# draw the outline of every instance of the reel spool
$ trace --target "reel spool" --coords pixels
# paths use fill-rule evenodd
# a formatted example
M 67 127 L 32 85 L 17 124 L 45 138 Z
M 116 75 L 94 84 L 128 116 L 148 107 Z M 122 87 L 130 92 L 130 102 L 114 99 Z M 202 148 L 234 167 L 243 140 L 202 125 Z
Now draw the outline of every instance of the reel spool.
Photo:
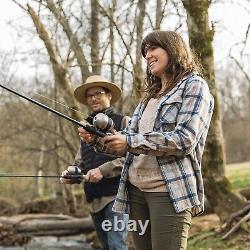
M 113 120 L 103 113 L 98 113 L 93 119 L 93 126 L 98 129 L 106 133 L 107 132 L 113 129 L 114 129 L 114 124 Z

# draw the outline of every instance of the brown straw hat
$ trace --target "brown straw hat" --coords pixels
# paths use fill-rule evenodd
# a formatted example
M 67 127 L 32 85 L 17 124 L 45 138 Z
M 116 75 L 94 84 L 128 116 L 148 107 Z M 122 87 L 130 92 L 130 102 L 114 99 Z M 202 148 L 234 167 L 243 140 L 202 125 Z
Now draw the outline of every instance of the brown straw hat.
M 86 94 L 87 89 L 94 87 L 102 87 L 107 89 L 111 92 L 112 96 L 112 98 L 110 102 L 112 104 L 119 100 L 121 96 L 121 90 L 119 86 L 111 82 L 110 82 L 103 77 L 99 75 L 94 75 L 87 78 L 85 83 L 75 89 L 74 94 L 75 97 L 79 102 L 84 104 L 87 105 Z

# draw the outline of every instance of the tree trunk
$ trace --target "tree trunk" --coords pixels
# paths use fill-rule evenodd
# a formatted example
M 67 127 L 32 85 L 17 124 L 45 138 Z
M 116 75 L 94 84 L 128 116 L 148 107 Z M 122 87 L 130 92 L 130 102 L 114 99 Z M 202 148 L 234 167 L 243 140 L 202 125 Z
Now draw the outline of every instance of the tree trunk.
M 43 140 L 41 146 L 39 154 L 38 171 L 38 176 L 40 176 L 44 175 L 44 152 L 45 150 L 44 139 L 41 140 Z M 40 197 L 44 195 L 44 188 L 43 184 L 44 182 L 43 178 L 38 178 L 38 197 Z
M 143 0 L 139 0 L 138 2 L 138 6 L 139 12 L 136 19 L 136 58 L 134 68 L 134 79 L 132 95 L 132 109 L 133 111 L 135 107 L 142 96 L 142 92 L 144 84 L 144 73 L 142 67 L 142 66 L 141 45 L 143 37 L 143 26 L 144 20 L 146 13 L 146 5 L 147 1 Z
M 59 145 L 60 143 L 57 136 L 54 139 L 54 148 L 55 152 L 54 157 L 55 171 L 59 176 L 61 173 L 59 156 L 60 154 L 60 150 Z M 63 195 L 63 188 L 60 182 L 56 182 L 56 180 L 53 184 L 54 186 L 53 190 L 54 192 L 56 197 L 60 200 Z M 58 133 L 56 134 L 60 134 L 60 119 L 59 117 L 55 117 L 54 120 L 54 130 Z M 54 100 L 57 100 L 58 96 L 57 85 L 55 82 L 54 87 Z M 54 107 L 57 111 L 57 103 L 54 103 Z
M 156 30 L 160 30 L 161 18 L 161 14 L 160 16 L 162 9 L 162 0 L 157 0 L 156 3 L 156 9 L 155 24 L 155 28 Z
M 164 17 L 165 10 L 168 2 L 168 0 L 164 1 L 164 5 L 163 6 L 162 0 L 157 0 L 156 3 L 156 7 L 155 20 L 155 24 L 154 29 L 156 30 L 160 30 L 161 28 L 161 24 Z
M 209 27 L 208 10 L 211 3 L 210 0 L 181 0 L 187 12 L 187 22 L 191 49 L 198 55 L 204 68 L 204 73 L 215 101 L 214 113 L 208 135 L 203 160 L 203 173 L 204 177 L 205 193 L 214 210 L 222 222 L 232 213 L 242 208 L 245 204 L 244 200 L 231 191 L 229 180 L 225 176 L 225 157 L 223 136 L 219 111 L 218 97 L 215 82 L 214 61 L 212 41 L 213 41 L 214 30 Z
M 91 32 L 90 36 L 91 40 L 91 54 L 92 72 L 95 74 L 100 74 L 101 72 L 101 64 L 99 56 L 100 45 L 99 44 L 99 4 L 98 6 L 97 0 L 91 0 Z
M 115 50 L 114 41 L 114 26 L 112 21 L 110 20 L 109 19 L 109 23 L 110 29 L 109 27 L 110 33 L 109 37 L 110 43 L 110 54 L 111 62 L 110 66 L 111 76 L 111 82 L 115 82 L 115 71 L 114 73 L 115 65 L 115 61 L 114 54 Z M 116 0 L 112 0 L 112 6 L 110 6 L 110 15 L 111 19 L 114 19 L 114 13 L 116 6 Z

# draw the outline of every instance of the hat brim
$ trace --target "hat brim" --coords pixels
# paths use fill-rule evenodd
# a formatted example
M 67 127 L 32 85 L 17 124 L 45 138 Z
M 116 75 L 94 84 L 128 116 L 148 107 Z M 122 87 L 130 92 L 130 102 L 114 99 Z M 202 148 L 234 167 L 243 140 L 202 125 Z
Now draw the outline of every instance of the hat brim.
M 113 104 L 118 101 L 121 97 L 122 92 L 119 86 L 111 82 L 91 82 L 82 85 L 76 88 L 74 92 L 74 95 L 78 102 L 87 105 L 86 92 L 89 88 L 96 87 L 102 87 L 107 89 L 111 92 L 112 96 L 112 98 L 110 102 L 110 104 Z

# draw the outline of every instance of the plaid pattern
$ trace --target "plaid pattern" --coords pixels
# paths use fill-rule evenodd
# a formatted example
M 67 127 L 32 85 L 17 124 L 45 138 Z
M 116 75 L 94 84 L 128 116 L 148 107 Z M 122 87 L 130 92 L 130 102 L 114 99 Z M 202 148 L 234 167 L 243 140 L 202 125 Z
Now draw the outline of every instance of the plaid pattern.
M 146 154 L 155 155 L 159 165 L 165 182 L 168 187 L 175 211 L 178 213 L 183 211 L 188 208 L 192 208 L 193 216 L 202 212 L 204 207 L 204 189 L 201 171 L 201 161 L 209 126 L 213 112 L 214 100 L 204 79 L 195 74 L 190 74 L 177 84 L 171 91 L 161 98 L 160 105 L 155 115 L 155 122 L 153 131 L 145 134 L 138 134 L 138 123 L 146 106 L 140 103 L 137 107 L 127 128 L 124 132 L 127 138 L 127 142 L 129 146 L 129 153 L 127 154 L 125 164 L 122 171 L 120 184 L 113 211 L 129 213 L 129 202 L 127 190 L 128 170 L 135 154 Z

